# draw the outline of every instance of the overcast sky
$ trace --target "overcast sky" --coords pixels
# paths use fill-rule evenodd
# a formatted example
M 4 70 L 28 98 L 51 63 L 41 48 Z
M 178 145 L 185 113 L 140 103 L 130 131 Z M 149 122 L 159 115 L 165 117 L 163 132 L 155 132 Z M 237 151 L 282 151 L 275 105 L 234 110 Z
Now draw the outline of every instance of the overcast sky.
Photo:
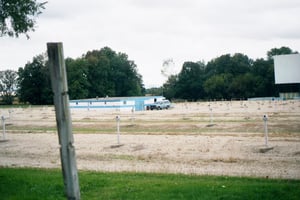
M 36 31 L 29 34 L 29 40 L 24 36 L 17 38 L 0 37 L 0 70 L 12 69 L 16 70 L 23 66 L 35 56 L 46 51 L 46 42 L 63 42 L 65 57 L 77 58 L 88 51 L 102 48 L 107 46 L 118 52 L 126 53 L 136 64 L 146 87 L 159 86 L 167 79 L 161 75 L 163 61 L 167 59 L 173 59 L 177 73 L 181 69 L 183 62 L 203 60 L 207 62 L 224 54 L 243 53 L 254 59 L 266 57 L 266 52 L 272 48 L 286 46 L 300 53 L 300 0 L 253 0 L 249 1 L 237 0 L 85 0 L 49 0 L 42 14 L 38 17 Z

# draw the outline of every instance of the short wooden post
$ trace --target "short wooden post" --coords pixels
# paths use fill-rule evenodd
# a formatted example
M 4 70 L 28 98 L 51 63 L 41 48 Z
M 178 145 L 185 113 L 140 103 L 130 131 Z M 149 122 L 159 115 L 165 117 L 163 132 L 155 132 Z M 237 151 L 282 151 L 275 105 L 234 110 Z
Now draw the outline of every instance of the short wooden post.
M 62 43 L 47 43 L 47 47 L 49 62 L 50 71 L 51 77 L 52 89 L 54 93 L 54 99 L 56 118 L 57 128 L 59 137 L 60 151 L 62 169 L 64 181 L 65 191 L 67 198 L 68 199 L 80 200 L 80 191 L 79 184 L 76 161 L 75 148 L 73 144 L 74 140 L 72 130 L 72 125 L 69 104 L 68 88 L 67 84 L 67 80 L 64 57 L 63 54 L 63 47 Z

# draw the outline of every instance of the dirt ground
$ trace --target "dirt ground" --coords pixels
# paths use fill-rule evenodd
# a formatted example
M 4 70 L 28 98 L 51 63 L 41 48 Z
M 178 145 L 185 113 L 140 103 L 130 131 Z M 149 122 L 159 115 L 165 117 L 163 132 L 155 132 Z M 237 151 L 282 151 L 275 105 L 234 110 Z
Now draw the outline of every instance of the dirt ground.
M 174 104 L 174 108 L 169 110 L 141 111 L 137 112 L 114 110 L 101 111 L 85 110 L 72 110 L 73 128 L 78 170 L 115 171 L 152 172 L 194 174 L 262 177 L 271 178 L 300 179 L 300 101 L 232 101 L 224 102 L 218 101 L 216 102 L 181 103 Z M 60 160 L 58 136 L 56 130 L 54 107 L 43 107 L 9 108 L 1 108 L 1 115 L 9 118 L 5 120 L 6 126 L 6 137 L 0 133 L 0 166 L 23 167 L 60 168 Z M 121 118 L 120 125 L 120 145 L 118 145 L 115 118 L 118 114 Z M 268 145 L 265 144 L 263 115 L 267 115 Z

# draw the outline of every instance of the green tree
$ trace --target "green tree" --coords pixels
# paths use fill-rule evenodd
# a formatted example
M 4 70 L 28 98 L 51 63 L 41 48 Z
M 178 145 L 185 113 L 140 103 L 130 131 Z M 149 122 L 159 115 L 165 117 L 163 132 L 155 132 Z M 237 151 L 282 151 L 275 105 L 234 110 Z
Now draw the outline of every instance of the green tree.
M 274 69 L 274 65 L 272 60 L 270 60 L 258 59 L 254 61 L 251 71 L 251 73 L 255 76 L 256 84 L 255 89 L 254 87 L 256 97 L 273 96 L 277 96 L 278 92 L 275 85 Z
M 269 51 L 267 53 L 268 60 L 273 60 L 273 56 L 278 55 L 292 54 L 299 53 L 296 51 L 294 51 L 288 47 L 283 47 L 285 46 L 278 48 L 273 48 Z
M 35 57 L 34 57 L 32 62 L 27 63 L 24 68 L 19 68 L 18 73 L 18 95 L 20 101 L 25 103 L 27 102 L 31 104 L 38 105 L 53 104 L 53 94 L 51 88 L 50 77 L 49 72 L 49 68 L 46 62 L 46 59 L 44 55 L 40 55 Z
M 230 92 L 228 86 L 232 80 L 232 74 L 228 73 L 223 73 L 221 74 L 217 74 L 212 76 L 205 81 L 203 85 L 205 91 L 207 96 L 206 97 L 206 98 L 213 99 L 227 99 L 231 98 Z
M 88 72 L 87 63 L 85 59 L 81 58 L 74 60 L 70 58 L 67 58 L 65 62 L 66 64 L 67 75 L 68 79 L 68 83 L 69 95 L 70 99 L 83 99 L 88 97 L 88 92 L 89 84 L 87 76 L 88 76 Z
M 249 71 L 251 66 L 252 60 L 248 58 L 248 56 L 238 53 L 237 53 L 232 56 L 229 54 L 223 55 L 208 62 L 206 69 L 206 76 L 208 77 L 219 74 L 223 74 L 228 73 L 233 75 L 237 75 L 245 73 Z
M 164 93 L 167 98 L 178 98 L 190 100 L 203 99 L 220 99 L 243 98 L 255 97 L 274 96 L 278 96 L 278 89 L 275 84 L 274 75 L 273 55 L 278 55 L 296 53 L 298 53 L 287 47 L 282 47 L 280 48 L 274 48 L 267 52 L 268 59 L 258 59 L 254 61 L 244 54 L 237 53 L 232 56 L 230 54 L 222 55 L 208 62 L 206 65 L 202 63 L 200 67 L 196 65 L 200 63 L 185 62 L 180 73 L 169 78 L 164 85 Z M 289 88 L 298 86 L 291 85 L 287 85 Z
M 256 96 L 256 92 L 255 88 L 257 87 L 258 81 L 257 83 L 257 79 L 254 74 L 247 72 L 249 73 L 242 74 L 235 77 L 234 77 L 230 83 L 227 83 L 228 88 L 230 96 L 228 97 L 232 98 L 245 99 Z
M 17 72 L 12 70 L 7 70 L 3 71 L 0 71 L 0 91 L 2 98 L 3 105 L 4 104 L 11 105 L 13 102 L 15 94 L 17 83 Z
M 128 56 L 126 54 L 122 53 L 118 53 L 117 55 L 111 62 L 112 67 L 113 71 L 113 81 L 115 84 L 116 95 L 119 96 L 139 96 L 144 94 L 144 89 L 142 81 L 142 76 L 138 73 L 137 68 L 137 67 L 133 61 L 128 60 Z
M 182 69 L 178 75 L 178 79 L 176 85 L 176 97 L 179 98 L 190 100 L 195 100 L 199 99 L 204 96 L 204 91 L 202 86 L 203 82 L 203 78 L 202 77 L 204 72 L 205 66 L 205 64 L 200 62 L 196 63 L 192 62 L 185 62 L 183 65 Z
M 0 35 L 3 36 L 7 35 L 11 37 L 17 37 L 21 34 L 26 34 L 28 39 L 29 37 L 27 33 L 35 30 L 36 18 L 38 15 L 42 13 L 42 9 L 46 9 L 44 6 L 47 2 L 39 3 L 35 0 L 0 0 Z
M 87 59 L 88 67 L 88 71 L 89 91 L 89 97 L 93 97 L 94 98 L 96 97 L 115 96 L 114 85 L 115 84 L 111 81 L 112 75 L 110 69 L 110 62 L 108 58 L 102 55 L 98 55 L 97 51 L 95 51 L 90 54 L 87 54 L 86 59 Z
M 143 95 L 145 91 L 143 87 L 141 75 L 138 74 L 136 66 L 133 61 L 128 60 L 127 54 L 117 53 L 107 47 L 105 47 L 99 51 L 97 50 L 89 52 L 80 58 L 75 59 L 69 58 L 65 59 L 66 66 L 70 99 L 79 99 L 112 96 L 136 96 Z M 21 102 L 27 102 L 31 104 L 53 104 L 53 96 L 51 87 L 48 63 L 44 55 L 40 55 L 33 58 L 33 61 L 26 64 L 24 68 L 19 68 L 18 73 L 18 96 Z
M 175 98 L 179 98 L 175 95 L 178 94 L 177 89 L 178 75 L 171 75 L 167 78 L 169 79 L 163 84 L 163 91 L 162 93 L 166 98 L 171 100 Z M 161 95 L 160 93 L 159 95 Z
M 98 97 L 113 96 L 139 96 L 144 94 L 145 90 L 143 86 L 142 80 L 142 76 L 137 72 L 137 67 L 133 61 L 128 60 L 128 56 L 123 53 L 117 53 L 108 47 L 103 47 L 100 51 L 96 50 L 87 53 L 84 57 L 86 60 L 88 68 L 89 93 L 89 97 L 93 97 L 100 96 Z

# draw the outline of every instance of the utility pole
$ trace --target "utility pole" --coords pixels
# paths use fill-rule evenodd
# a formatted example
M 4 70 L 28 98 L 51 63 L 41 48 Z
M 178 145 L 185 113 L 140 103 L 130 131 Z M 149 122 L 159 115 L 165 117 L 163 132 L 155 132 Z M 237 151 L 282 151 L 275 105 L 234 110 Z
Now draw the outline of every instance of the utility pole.
M 60 149 L 60 153 L 63 176 L 65 189 L 65 193 L 68 200 L 80 200 L 80 191 L 79 184 L 76 161 L 75 148 L 73 144 L 74 140 L 72 130 L 72 124 L 69 105 L 69 100 L 67 80 L 64 57 L 63 52 L 63 47 L 62 43 L 47 43 L 47 47 L 49 62 L 52 88 L 54 95 L 54 101 L 57 127 L 59 139 Z

